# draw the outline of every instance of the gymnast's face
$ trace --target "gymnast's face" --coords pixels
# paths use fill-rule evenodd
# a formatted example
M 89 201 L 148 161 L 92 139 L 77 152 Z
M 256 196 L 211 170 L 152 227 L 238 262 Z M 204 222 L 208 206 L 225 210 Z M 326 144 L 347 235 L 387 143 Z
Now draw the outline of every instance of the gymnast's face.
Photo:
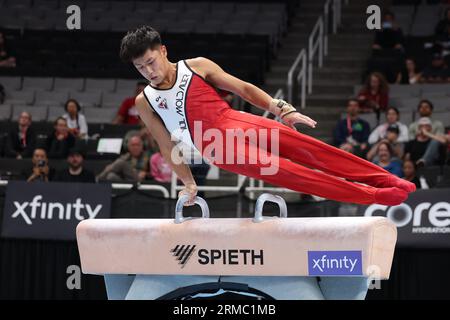
M 167 51 L 165 45 L 160 45 L 153 50 L 149 49 L 140 57 L 133 60 L 133 63 L 136 68 L 141 74 L 144 77 L 149 80 L 152 85 L 156 86 L 162 82 L 165 78 L 167 74 L 169 64 L 167 58 Z

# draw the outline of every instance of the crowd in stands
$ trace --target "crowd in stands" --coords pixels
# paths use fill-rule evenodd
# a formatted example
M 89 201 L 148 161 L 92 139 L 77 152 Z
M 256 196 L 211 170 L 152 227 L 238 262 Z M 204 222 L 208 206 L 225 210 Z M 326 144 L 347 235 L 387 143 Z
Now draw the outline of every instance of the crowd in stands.
M 433 104 L 427 100 L 422 100 L 417 107 L 417 111 L 420 117 L 408 126 L 401 122 L 399 110 L 393 106 L 388 107 L 385 113 L 385 120 L 380 122 L 372 131 L 368 122 L 360 117 L 361 110 L 359 99 L 349 99 L 347 106 L 347 115 L 339 121 L 334 131 L 334 142 L 337 147 L 366 159 L 382 167 L 393 174 L 414 182 L 421 188 L 414 174 L 417 168 L 438 165 L 444 165 L 448 162 L 450 147 L 450 130 L 445 131 L 443 124 L 440 120 L 432 118 Z
M 135 107 L 135 96 L 142 92 L 147 84 L 143 82 L 138 82 L 133 96 L 124 98 L 112 123 L 116 125 L 131 125 L 138 128 L 129 130 L 123 138 L 123 153 L 96 175 L 82 166 L 87 155 L 81 142 L 88 137 L 88 120 L 82 113 L 80 103 L 75 99 L 68 99 L 61 111 L 61 115 L 54 121 L 52 130 L 47 135 L 45 139 L 39 142 L 38 136 L 35 131 L 31 114 L 26 111 L 21 112 L 15 125 L 6 134 L 2 153 L 3 157 L 19 159 L 30 159 L 30 165 L 28 169 L 23 171 L 19 179 L 30 181 L 91 182 L 121 182 L 125 183 L 152 182 L 167 183 L 171 181 L 172 169 L 162 156 L 156 142 L 141 121 Z M 199 181 L 203 183 L 210 167 L 204 162 L 192 166 L 193 173 Z M 51 167 L 51 160 L 66 159 L 67 167 L 58 171 Z M 220 92 L 224 99 L 229 99 L 230 95 Z

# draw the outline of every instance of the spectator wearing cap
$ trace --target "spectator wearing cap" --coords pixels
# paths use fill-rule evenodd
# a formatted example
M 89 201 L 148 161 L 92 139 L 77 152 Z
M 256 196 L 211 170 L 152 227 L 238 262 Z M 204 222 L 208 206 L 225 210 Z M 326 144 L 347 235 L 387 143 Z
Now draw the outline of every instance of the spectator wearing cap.
M 450 70 L 445 62 L 444 56 L 439 52 L 433 54 L 431 64 L 423 70 L 420 82 L 425 83 L 445 83 L 450 81 Z
M 140 124 L 140 118 L 137 109 L 135 105 L 135 98 L 144 90 L 147 85 L 147 82 L 138 82 L 135 91 L 134 96 L 126 98 L 122 103 L 116 116 L 114 120 L 113 119 L 113 124 L 123 124 L 136 125 Z
M 88 170 L 83 167 L 84 159 L 84 153 L 79 147 L 74 147 L 69 151 L 67 159 L 68 167 L 56 173 L 54 181 L 64 182 L 87 183 L 95 183 L 95 174 Z
M 337 124 L 334 131 L 334 142 L 336 146 L 348 152 L 360 155 L 364 154 L 367 150 L 367 144 L 370 131 L 370 126 L 367 121 L 359 118 L 359 102 L 355 99 L 349 99 L 347 106 L 347 114 L 345 118 L 340 120 Z
M 386 137 L 373 145 L 367 154 L 366 158 L 370 161 L 376 162 L 379 160 L 377 154 L 380 143 L 388 143 L 391 149 L 391 155 L 396 158 L 401 159 L 404 153 L 404 144 L 398 141 L 399 135 L 399 130 L 397 125 L 393 124 L 388 127 L 386 133 Z
M 386 112 L 386 122 L 381 124 L 374 129 L 370 135 L 368 139 L 369 144 L 374 144 L 382 139 L 386 138 L 387 129 L 390 127 L 393 128 L 397 127 L 399 134 L 397 142 L 404 143 L 409 140 L 408 131 L 408 127 L 404 124 L 399 121 L 400 114 L 398 109 L 394 107 L 389 107 Z
M 408 142 L 405 147 L 405 160 L 412 160 L 416 165 L 420 164 L 425 165 L 433 165 L 439 158 L 439 150 L 431 150 L 426 154 L 427 149 L 430 143 L 431 139 L 426 133 L 432 131 L 432 123 L 429 117 L 421 117 L 418 122 L 418 130 L 415 139 Z
M 81 107 L 77 100 L 73 99 L 70 99 L 66 101 L 64 108 L 66 112 L 62 117 L 67 120 L 67 125 L 71 134 L 76 138 L 86 138 L 88 134 L 88 127 L 87 122 L 85 116 L 81 112 Z
M 32 127 L 32 118 L 29 113 L 24 111 L 20 115 L 18 121 L 18 125 L 10 130 L 8 134 L 6 139 L 5 150 L 5 156 L 18 159 L 26 158 L 30 158 L 32 155 L 36 145 L 36 134 Z
M 444 130 L 444 126 L 440 120 L 434 120 L 431 118 L 434 107 L 430 100 L 423 100 L 419 102 L 417 109 L 420 117 L 426 117 L 430 119 L 432 128 L 431 133 L 438 135 L 443 135 L 445 131 Z M 410 140 L 415 139 L 418 131 L 418 121 L 417 121 L 410 124 L 409 129 L 409 136 Z
M 392 147 L 388 141 L 383 141 L 378 143 L 376 152 L 377 156 L 377 160 L 373 162 L 387 171 L 399 177 L 403 177 L 402 166 L 402 162 L 397 158 L 393 156 L 393 151 Z

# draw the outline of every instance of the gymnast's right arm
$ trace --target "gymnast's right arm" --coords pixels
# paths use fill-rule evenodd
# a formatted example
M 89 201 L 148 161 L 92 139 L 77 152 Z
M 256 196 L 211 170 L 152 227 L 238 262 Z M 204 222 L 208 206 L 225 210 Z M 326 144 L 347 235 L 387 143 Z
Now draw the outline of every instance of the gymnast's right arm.
M 186 194 L 190 196 L 190 201 L 185 205 L 192 205 L 197 192 L 197 187 L 189 166 L 185 163 L 181 161 L 175 163 L 172 158 L 172 151 L 175 146 L 170 137 L 169 133 L 159 118 L 154 113 L 142 93 L 140 93 L 136 98 L 135 103 L 140 117 L 150 132 L 157 142 L 164 159 L 169 163 L 176 174 L 182 181 L 185 187 L 180 193 L 179 195 Z

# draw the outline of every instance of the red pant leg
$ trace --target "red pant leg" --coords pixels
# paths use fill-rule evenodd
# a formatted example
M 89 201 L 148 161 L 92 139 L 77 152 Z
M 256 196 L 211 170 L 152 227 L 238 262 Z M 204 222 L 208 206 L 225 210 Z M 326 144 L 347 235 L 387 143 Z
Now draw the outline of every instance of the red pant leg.
M 322 171 L 331 175 L 344 178 L 374 186 L 390 186 L 389 181 L 391 174 L 382 168 L 368 161 L 309 136 L 298 132 L 276 121 L 246 113 L 242 113 L 234 111 L 227 114 L 227 118 L 231 119 L 244 128 L 275 128 L 279 130 L 279 153 L 280 157 L 289 159 L 296 162 Z

